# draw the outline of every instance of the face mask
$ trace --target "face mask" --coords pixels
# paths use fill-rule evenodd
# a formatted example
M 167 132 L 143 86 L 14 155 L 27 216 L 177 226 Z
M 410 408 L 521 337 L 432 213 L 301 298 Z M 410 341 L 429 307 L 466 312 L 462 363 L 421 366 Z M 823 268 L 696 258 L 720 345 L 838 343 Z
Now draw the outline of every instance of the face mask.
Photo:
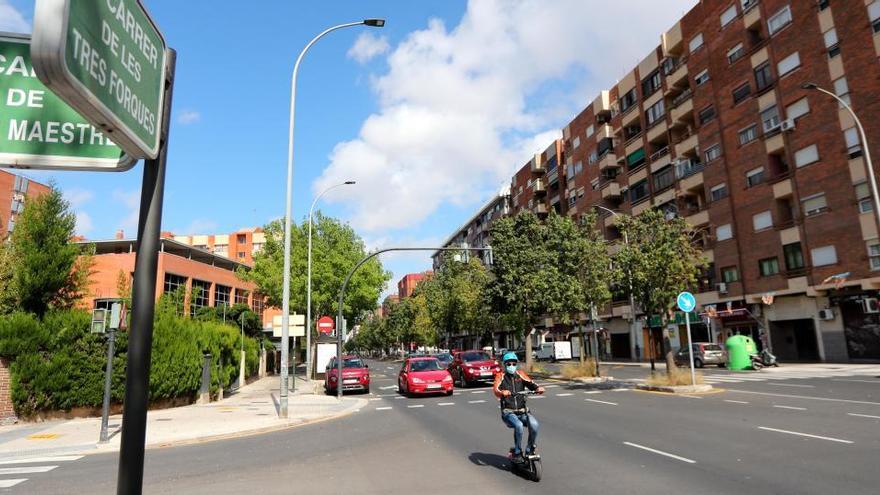
M 517 365 L 507 365 L 506 367 L 506 371 L 511 374 L 515 374 L 517 370 Z

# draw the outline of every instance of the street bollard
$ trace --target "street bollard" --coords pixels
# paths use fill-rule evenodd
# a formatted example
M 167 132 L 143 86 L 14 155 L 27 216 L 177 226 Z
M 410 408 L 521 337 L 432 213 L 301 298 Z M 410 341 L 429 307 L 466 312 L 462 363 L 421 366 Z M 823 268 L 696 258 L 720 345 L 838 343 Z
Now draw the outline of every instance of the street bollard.
M 224 386 L 222 373 L 223 369 L 223 360 L 222 355 L 218 360 L 218 392 L 217 401 L 222 400 L 224 396 L 224 392 L 223 388 Z
M 210 381 L 211 353 L 204 353 L 204 357 L 202 373 L 200 394 L 197 403 L 202 404 L 206 404 L 210 402 Z

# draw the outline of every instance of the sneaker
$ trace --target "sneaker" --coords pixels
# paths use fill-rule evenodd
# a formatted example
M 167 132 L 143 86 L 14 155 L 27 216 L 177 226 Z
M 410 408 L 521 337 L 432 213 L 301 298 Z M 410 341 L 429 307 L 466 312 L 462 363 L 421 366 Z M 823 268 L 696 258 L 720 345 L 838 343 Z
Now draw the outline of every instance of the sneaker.
M 534 445 L 530 445 L 526 450 L 526 455 L 535 455 L 536 453 L 536 446 Z
M 520 454 L 514 454 L 511 460 L 515 463 L 517 464 L 521 464 L 525 462 L 525 458 Z

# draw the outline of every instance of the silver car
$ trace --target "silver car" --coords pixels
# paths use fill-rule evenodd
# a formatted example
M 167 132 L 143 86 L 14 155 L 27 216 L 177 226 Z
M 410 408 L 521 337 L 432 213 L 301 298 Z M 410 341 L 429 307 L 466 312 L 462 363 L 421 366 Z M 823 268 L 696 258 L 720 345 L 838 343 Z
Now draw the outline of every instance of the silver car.
M 685 366 L 689 366 L 689 347 L 694 349 L 694 367 L 701 368 L 705 365 L 716 365 L 720 367 L 725 367 L 727 362 L 727 355 L 723 347 L 718 344 L 704 342 L 702 343 L 694 343 L 689 346 L 683 347 L 674 354 L 674 359 L 677 365 Z

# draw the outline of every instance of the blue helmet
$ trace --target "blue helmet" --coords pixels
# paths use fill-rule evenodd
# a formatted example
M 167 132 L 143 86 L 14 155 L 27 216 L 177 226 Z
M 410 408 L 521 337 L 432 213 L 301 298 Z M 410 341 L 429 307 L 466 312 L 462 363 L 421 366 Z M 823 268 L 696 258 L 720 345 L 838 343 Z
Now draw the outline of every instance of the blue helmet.
M 503 355 L 502 359 L 502 363 L 508 362 L 509 361 L 513 361 L 518 362 L 518 357 L 515 352 L 507 352 Z

